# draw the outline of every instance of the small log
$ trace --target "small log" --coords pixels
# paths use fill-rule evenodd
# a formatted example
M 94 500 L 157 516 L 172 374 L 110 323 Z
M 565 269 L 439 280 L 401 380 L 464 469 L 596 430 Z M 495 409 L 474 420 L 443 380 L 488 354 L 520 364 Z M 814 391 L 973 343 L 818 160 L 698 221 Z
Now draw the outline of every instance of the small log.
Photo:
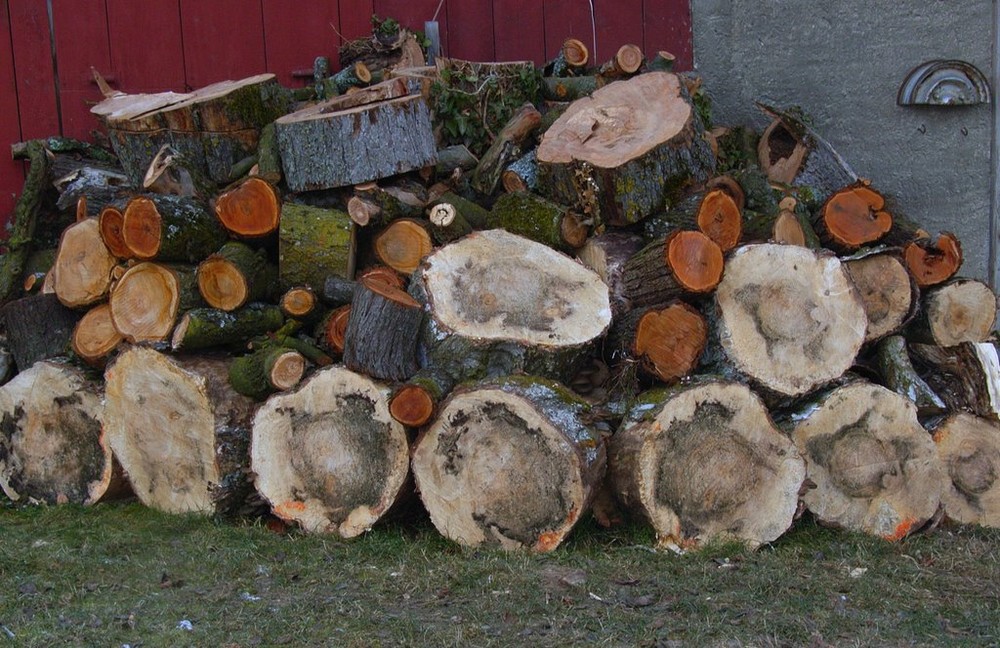
M 621 503 L 651 523 L 661 546 L 693 547 L 718 539 L 735 539 L 754 547 L 777 539 L 791 527 L 796 512 L 800 489 L 805 479 L 806 465 L 793 443 L 774 427 L 760 398 L 744 385 L 712 379 L 703 379 L 691 384 L 643 393 L 609 444 L 609 480 Z
M 73 331 L 71 341 L 73 352 L 84 361 L 91 365 L 102 369 L 107 358 L 124 339 L 122 335 L 115 329 L 109 303 L 104 303 L 93 307 L 80 319 Z
M 940 397 L 951 411 L 968 411 L 985 418 L 1000 421 L 1000 390 L 996 389 L 1000 382 L 1000 361 L 995 342 L 979 343 L 965 343 L 951 347 L 944 347 L 914 343 L 909 348 L 921 377 Z
M 395 420 L 408 427 L 423 427 L 433 418 L 437 411 L 439 403 L 451 392 L 455 385 L 453 378 L 446 370 L 428 367 L 420 370 L 408 379 L 405 384 L 395 390 L 389 403 L 390 413 Z
M 344 337 L 344 363 L 347 368 L 381 380 L 405 381 L 419 370 L 417 347 L 423 314 L 420 304 L 406 293 L 369 279 L 363 279 L 358 282 L 352 302 L 352 308 Z
M 66 211 L 76 207 L 78 218 L 84 211 L 86 216 L 97 216 L 102 206 L 130 195 L 133 191 L 127 177 L 118 170 L 99 167 L 82 166 L 64 176 L 54 176 L 53 185 L 60 193 L 55 205 L 59 210 Z M 54 172 L 56 164 L 54 160 L 52 166 Z
M 937 450 L 949 478 L 942 499 L 945 518 L 960 524 L 977 524 L 989 527 L 1000 527 L 1000 481 L 996 480 L 1000 472 L 1000 426 L 995 422 L 965 413 L 957 413 L 938 421 L 930 427 Z
M 173 331 L 171 346 L 174 351 L 189 351 L 218 346 L 238 346 L 250 339 L 279 329 L 284 322 L 284 316 L 277 306 L 260 303 L 251 303 L 237 310 L 229 312 L 211 308 L 198 308 L 190 310 L 181 317 Z
M 734 190 L 719 187 L 693 194 L 668 210 L 667 215 L 675 228 L 700 231 L 716 243 L 724 253 L 733 249 L 742 238 L 743 221 L 742 210 L 739 203 L 742 202 L 742 190 L 737 186 L 738 194 L 734 195 Z M 671 232 L 664 231 L 661 236 L 665 236 Z M 647 236 L 650 230 L 646 227 Z
M 801 247 L 771 244 L 756 244 L 739 247 L 727 260 L 725 274 L 715 293 L 719 312 L 718 332 L 723 353 L 738 371 L 771 390 L 789 396 L 802 395 L 842 375 L 852 364 L 864 340 L 867 318 L 862 304 L 839 260 Z
M 627 261 L 623 270 L 624 294 L 632 308 L 663 305 L 680 298 L 686 294 L 701 294 L 708 293 L 715 289 L 723 277 L 724 261 L 722 251 L 716 243 L 699 231 L 676 231 L 671 234 L 646 246 Z
M 548 101 L 569 102 L 591 95 L 598 87 L 599 78 L 595 76 L 585 76 L 563 77 L 546 76 L 542 78 L 542 97 Z
M 942 414 L 947 408 L 946 404 L 922 378 L 914 367 L 909 356 L 905 338 L 898 335 L 892 335 L 879 340 L 876 351 L 876 365 L 884 385 L 889 389 L 913 402 L 921 416 Z
M 110 289 L 112 277 L 112 270 L 117 264 L 117 259 L 103 242 L 98 220 L 88 218 L 70 225 L 63 231 L 53 266 L 56 273 L 55 292 L 60 301 L 66 306 L 72 308 L 86 307 L 106 298 Z
M 884 197 L 877 191 L 864 182 L 857 182 L 833 193 L 825 202 L 817 215 L 815 222 L 816 231 L 827 246 L 839 250 L 854 250 L 868 243 L 878 241 L 891 229 L 893 218 L 887 209 Z
M 601 66 L 599 72 L 600 76 L 605 82 L 630 76 L 635 74 L 643 67 L 645 60 L 641 48 L 633 44 L 625 44 L 620 47 L 614 57 Z
M 933 517 L 938 508 L 947 478 L 931 438 L 919 424 L 913 402 L 878 385 L 856 382 L 835 389 L 815 400 L 804 404 L 791 418 L 797 422 L 791 437 L 808 464 L 808 477 L 817 487 L 805 492 L 801 499 L 821 523 L 878 536 L 890 541 L 901 540 Z
M 419 437 L 414 448 L 412 466 L 421 498 L 438 530 L 449 539 L 466 546 L 494 545 L 506 549 L 525 549 L 541 552 L 555 550 L 586 511 L 605 472 L 606 456 L 600 433 L 588 419 L 589 406 L 560 384 L 525 375 L 499 380 L 454 392 L 443 405 L 439 418 Z
M 567 252 L 580 247 L 585 243 L 590 230 L 576 214 L 535 194 L 528 192 L 504 193 L 494 204 L 487 223 L 488 228 L 501 228 L 507 231 L 544 244 L 555 249 Z
M 432 227 L 432 235 L 435 242 L 442 245 L 452 242 L 472 232 L 473 228 L 455 205 L 442 200 L 428 208 L 427 215 Z
M 624 270 L 627 261 L 643 247 L 643 239 L 637 235 L 619 231 L 607 231 L 596 236 L 592 236 L 576 253 L 578 259 L 587 267 L 596 272 L 609 288 L 612 311 L 615 318 L 622 316 L 629 308 L 625 297 Z
M 145 262 L 134 265 L 123 274 L 111 291 L 109 298 L 110 311 L 114 327 L 127 341 L 135 343 L 165 341 L 174 327 L 180 308 L 182 293 L 186 288 L 182 284 L 190 279 L 182 276 L 174 269 L 157 263 Z
M 361 227 L 370 227 L 374 229 L 382 229 L 398 219 L 420 217 L 424 206 L 422 201 L 416 200 L 417 204 L 409 204 L 398 197 L 388 190 L 377 186 L 373 186 L 363 191 L 356 189 L 356 193 L 348 200 L 347 211 L 354 223 Z
M 283 520 L 296 522 L 308 532 L 333 533 L 349 539 L 369 530 L 406 491 L 409 457 L 406 430 L 389 416 L 387 387 L 340 367 L 330 367 L 315 374 L 295 391 L 274 396 L 261 407 L 253 421 L 252 466 L 258 491 L 271 503 L 273 513 Z
M 337 275 L 331 275 L 325 279 L 322 291 L 318 294 L 323 303 L 330 306 L 339 306 L 350 303 L 353 298 L 356 282 Z
M 493 195 L 500 181 L 501 175 L 507 166 L 519 158 L 529 139 L 541 124 L 541 114 L 531 103 L 526 103 L 515 112 L 497 135 L 488 149 L 482 156 L 472 176 L 471 185 L 476 191 L 485 196 Z
M 261 238 L 272 234 L 278 230 L 282 209 L 280 196 L 274 185 L 260 177 L 249 177 L 216 198 L 214 206 L 215 212 L 223 227 L 234 236 L 242 238 Z
M 490 211 L 477 203 L 452 192 L 447 192 L 442 194 L 437 202 L 446 203 L 454 207 L 456 211 L 457 216 L 465 220 L 473 230 L 487 229 Z
M 260 510 L 250 499 L 254 492 L 249 465 L 250 424 L 255 408 L 252 400 L 235 392 L 228 383 L 228 360 L 220 357 L 170 357 L 147 348 L 134 347 L 122 352 L 106 372 L 106 399 L 104 428 L 114 452 L 128 475 L 135 493 L 144 505 L 164 512 L 228 515 L 248 513 Z
M 216 191 L 215 184 L 205 176 L 204 171 L 185 156 L 168 144 L 162 146 L 151 162 L 142 180 L 142 189 L 148 193 L 189 197 L 204 201 L 214 198 Z
M 683 302 L 678 301 L 661 308 L 636 309 L 618 319 L 610 335 L 611 345 L 616 363 L 638 363 L 645 373 L 662 382 L 670 383 L 692 373 L 698 365 L 708 340 L 708 326 L 704 317 L 698 310 Z
M 49 159 L 46 150 L 41 141 L 31 141 L 26 146 L 26 153 L 30 161 L 28 174 L 10 220 L 12 228 L 6 242 L 6 253 L 0 256 L 0 303 L 5 303 L 14 297 L 27 260 L 32 250 L 36 227 L 48 184 Z
M 419 265 L 422 259 L 428 255 L 433 249 L 433 240 L 428 227 L 424 221 L 408 218 L 396 220 L 376 236 L 373 243 L 376 256 L 383 263 L 393 269 L 405 275 L 411 274 Z
M 275 391 L 286 391 L 296 386 L 303 377 L 306 367 L 306 360 L 301 353 L 279 345 L 269 344 L 256 349 L 249 354 L 234 359 L 229 366 L 229 382 L 233 389 L 238 393 L 256 400 L 262 400 Z
M 157 260 L 162 262 L 179 261 L 191 263 L 198 263 L 225 243 L 227 236 L 218 219 L 206 205 L 191 198 L 173 196 L 149 195 L 133 197 L 128 203 L 123 213 L 122 232 L 123 242 L 131 253 L 128 257 L 143 260 Z
M 365 86 L 371 83 L 372 79 L 372 73 L 362 61 L 356 61 L 352 65 L 346 66 L 330 78 L 330 81 L 336 90 L 336 94 L 342 95 L 352 88 Z
M 556 58 L 544 66 L 543 72 L 551 76 L 562 77 L 570 76 L 581 73 L 589 61 L 589 50 L 583 42 L 575 38 L 568 38 L 564 41 Z
M 305 321 L 313 318 L 319 310 L 319 300 L 315 292 L 310 287 L 293 287 L 286 291 L 281 297 L 279 301 L 279 305 L 285 316 L 296 320 Z
M 536 149 L 532 149 L 507 167 L 501 175 L 501 183 L 506 193 L 532 191 L 537 190 L 537 166 Z
M 479 161 L 477 157 L 471 153 L 465 145 L 458 144 L 445 147 L 438 150 L 437 155 L 438 161 L 435 168 L 436 174 L 440 177 L 450 177 L 457 168 L 463 171 L 471 171 L 478 165 Z
M 124 205 L 111 203 L 102 209 L 98 217 L 98 223 L 102 239 L 110 252 L 118 259 L 126 259 L 132 257 L 132 250 L 125 244 L 123 232 L 124 218 Z
M 319 324 L 315 335 L 320 347 L 338 356 L 343 354 L 347 327 L 349 322 L 352 308 L 349 303 L 332 310 Z
M 230 241 L 200 264 L 197 270 L 197 279 L 199 292 L 208 306 L 230 312 L 250 302 L 272 300 L 276 295 L 278 270 L 274 264 L 270 263 L 264 250 L 255 250 L 240 242 Z
M 652 60 L 648 61 L 646 66 L 648 71 L 657 71 L 672 72 L 676 60 L 676 56 L 668 51 L 660 50 L 656 54 Z
M 357 280 L 369 279 L 400 290 L 406 290 L 407 284 L 407 278 L 402 274 L 396 270 L 390 267 L 382 265 L 375 265 L 369 267 L 358 273 Z
M 337 210 L 325 209 L 292 203 L 285 203 L 282 208 L 282 214 L 279 227 L 279 283 L 285 290 L 294 286 L 307 286 L 316 291 L 322 290 L 328 276 L 350 278 L 354 276 L 356 254 L 355 229 L 347 213 Z
M 961 278 L 929 288 L 923 293 L 921 311 L 906 332 L 911 341 L 933 344 L 946 347 L 968 342 L 975 343 L 986 342 L 994 328 L 998 307 L 997 298 L 989 286 L 978 280 Z
M 0 312 L 7 338 L 7 344 L 17 366 L 20 371 L 24 371 L 40 360 L 65 355 L 70 346 L 70 340 L 73 329 L 79 318 L 79 314 L 63 306 L 55 295 L 43 293 L 24 297 L 6 304 Z
M 539 187 L 548 198 L 569 206 L 585 202 L 584 212 L 612 225 L 626 225 L 637 222 L 662 207 L 667 200 L 675 198 L 687 184 L 705 182 L 712 173 L 714 162 L 709 146 L 701 135 L 702 128 L 683 83 L 675 74 L 656 72 L 642 75 L 621 83 L 610 84 L 573 103 L 543 135 L 537 151 Z
M 869 252 L 842 260 L 844 267 L 861 297 L 868 321 L 865 342 L 871 342 L 901 330 L 915 315 L 919 301 L 919 291 L 898 253 L 882 250 Z
M 924 288 L 942 283 L 953 277 L 957 273 L 963 262 L 963 255 L 959 239 L 953 234 L 944 231 L 938 237 L 936 241 L 929 238 L 924 238 L 911 242 L 905 246 L 903 255 L 907 268 L 920 288 Z
M 101 427 L 104 416 L 103 386 L 69 364 L 46 361 L 27 368 L 0 389 L 0 487 L 11 500 L 39 503 L 91 505 L 120 491 L 121 474 L 116 474 L 111 448 Z

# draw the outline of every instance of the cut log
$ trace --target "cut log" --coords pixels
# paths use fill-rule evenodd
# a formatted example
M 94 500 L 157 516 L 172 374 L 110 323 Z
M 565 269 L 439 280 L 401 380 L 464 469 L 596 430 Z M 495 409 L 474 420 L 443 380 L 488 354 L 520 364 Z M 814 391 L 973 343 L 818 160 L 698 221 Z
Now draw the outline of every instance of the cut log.
M 261 129 L 257 152 L 257 160 L 256 171 L 253 175 L 273 185 L 279 184 L 283 180 L 280 155 L 277 142 L 276 129 L 273 122 L 268 124 Z M 235 180 L 236 164 L 229 179 Z M 242 173 L 237 177 L 242 177 Z
M 227 311 L 232 311 L 254 301 L 270 301 L 276 296 L 278 269 L 274 264 L 270 263 L 264 250 L 255 250 L 240 242 L 230 241 L 200 264 L 197 270 L 198 289 L 207 306 Z
M 672 71 L 676 61 L 676 56 L 668 51 L 661 50 L 656 53 L 653 59 L 647 62 L 647 69 L 650 71 L 663 71 L 668 72 Z
M 435 242 L 442 245 L 458 239 L 472 232 L 473 228 L 464 216 L 454 204 L 440 201 L 428 208 L 427 215 L 432 227 L 432 235 Z
M 734 195 L 733 189 L 717 188 L 693 194 L 668 210 L 667 216 L 676 228 L 701 231 L 718 245 L 724 253 L 733 249 L 742 238 L 742 210 L 739 204 L 742 200 L 742 191 L 736 186 L 740 194 Z M 671 232 L 665 232 L 661 235 L 665 236 Z M 646 227 L 647 234 L 650 229 Z
M 48 184 L 49 158 L 42 141 L 33 141 L 26 144 L 26 151 L 30 161 L 29 171 L 17 202 L 10 222 L 13 226 L 6 242 L 6 253 L 0 256 L 0 303 L 5 303 L 14 297 L 27 260 L 34 246 L 34 237 Z
M 106 358 L 123 341 L 123 336 L 115 329 L 109 303 L 104 303 L 93 307 L 80 319 L 73 331 L 71 341 L 73 352 L 90 365 L 103 369 Z
M 807 403 L 791 419 L 798 422 L 791 435 L 806 461 L 808 478 L 817 486 L 803 495 L 803 501 L 821 523 L 878 536 L 890 541 L 898 541 L 918 529 L 936 513 L 945 485 L 946 475 L 931 438 L 919 424 L 913 402 L 882 387 L 861 381 L 834 389 L 814 402 Z
M 45 361 L 23 371 L 0 389 L 0 488 L 14 501 L 54 504 L 93 504 L 121 491 L 121 471 L 115 471 L 111 448 L 102 430 L 103 410 L 103 387 L 100 382 L 86 377 L 82 371 L 68 364 Z
M 318 294 L 324 304 L 331 306 L 340 306 L 344 304 L 349 304 L 353 298 L 356 282 L 336 275 L 331 275 L 325 280 L 322 291 Z
M 413 454 L 412 466 L 420 495 L 437 529 L 449 539 L 466 546 L 492 545 L 511 550 L 551 551 L 558 546 L 585 512 L 605 471 L 605 449 L 600 434 L 586 418 L 590 407 L 562 385 L 527 376 L 506 378 L 453 393 L 443 405 L 439 418 L 418 438 Z
M 240 309 L 229 312 L 211 308 L 198 308 L 190 310 L 181 317 L 173 331 L 171 344 L 174 351 L 184 350 L 188 351 L 218 346 L 238 346 L 250 339 L 279 329 L 284 322 L 284 316 L 277 306 L 259 303 L 252 303 Z
M 346 66 L 329 79 L 336 91 L 336 94 L 341 95 L 347 93 L 349 89 L 369 85 L 372 80 L 372 73 L 362 61 L 356 61 L 352 65 Z
M 419 371 L 408 379 L 406 383 L 395 391 L 390 401 L 390 413 L 395 420 L 409 427 L 422 427 L 428 423 L 437 412 L 439 402 L 445 398 L 454 388 L 454 380 L 448 372 L 442 369 L 429 367 Z
M 229 366 L 229 381 L 233 389 L 238 393 L 259 401 L 276 391 L 286 391 L 296 386 L 303 377 L 306 367 L 305 357 L 298 352 L 279 345 L 269 344 L 255 350 L 251 353 L 234 359 Z
M 893 218 L 886 206 L 884 196 L 864 182 L 857 182 L 835 192 L 827 199 L 818 213 L 815 223 L 816 231 L 827 246 L 840 251 L 856 249 L 865 244 L 877 241 L 891 230 Z
M 609 443 L 609 481 L 622 504 L 651 523 L 661 546 L 691 547 L 717 539 L 735 539 L 755 547 L 780 537 L 792 524 L 806 471 L 804 462 L 792 442 L 774 427 L 761 400 L 750 389 L 740 384 L 703 379 L 692 384 L 644 393 Z
M 365 269 L 358 274 L 357 280 L 369 279 L 400 290 L 406 290 L 407 282 L 407 278 L 396 270 L 390 267 L 382 265 L 374 265 Z
M 506 167 L 501 176 L 501 184 L 506 192 L 533 191 L 537 189 L 537 166 L 536 149 L 533 149 Z
M 88 306 L 107 298 L 112 279 L 112 270 L 118 261 L 104 243 L 98 220 L 89 218 L 70 225 L 63 231 L 53 266 L 56 273 L 55 292 L 60 301 L 67 307 L 76 308 Z
M 998 307 L 996 295 L 987 285 L 977 280 L 962 278 L 925 290 L 921 311 L 908 330 L 910 340 L 944 346 L 953 346 L 966 342 L 976 343 L 985 342 L 993 331 Z
M 114 327 L 127 341 L 135 343 L 165 341 L 173 330 L 180 307 L 183 280 L 175 270 L 161 264 L 145 262 L 133 266 L 124 273 L 110 293 L 109 304 Z
M 542 118 L 541 114 L 531 103 L 526 103 L 518 109 L 500 131 L 490 146 L 480 158 L 479 163 L 473 173 L 471 183 L 473 188 L 484 196 L 492 195 L 499 184 L 503 171 L 513 162 L 521 156 L 530 138 L 540 125 Z
M 946 408 L 945 403 L 921 377 L 913 365 L 909 356 L 905 338 L 896 335 L 883 338 L 878 344 L 876 351 L 876 365 L 884 385 L 889 389 L 913 402 L 921 416 L 942 414 Z
M 455 208 L 456 214 L 456 218 L 462 218 L 469 224 L 471 228 L 476 230 L 487 229 L 487 224 L 490 212 L 484 207 L 473 201 L 451 192 L 446 192 L 439 198 L 439 202 L 448 204 Z
M 328 276 L 353 278 L 355 268 L 355 230 L 348 214 L 339 210 L 325 209 L 286 202 L 282 208 L 282 214 L 279 227 L 279 283 L 283 289 L 299 286 L 307 286 L 316 291 L 321 291 Z
M 216 185 L 204 175 L 204 171 L 183 154 L 168 144 L 161 147 L 151 162 L 142 180 L 142 189 L 147 192 L 158 194 L 191 197 L 205 202 L 216 195 Z
M 565 252 L 581 247 L 586 242 L 590 227 L 583 224 L 581 218 L 572 212 L 560 206 L 530 192 L 504 193 L 494 204 L 487 222 L 488 228 L 499 228 Z
M 405 275 L 411 275 L 420 264 L 423 258 L 427 256 L 433 249 L 433 241 L 429 228 L 424 221 L 406 218 L 394 221 L 386 228 L 379 233 L 374 240 L 374 248 L 376 255 L 381 262 L 393 269 Z
M 686 294 L 702 294 L 709 293 L 716 288 L 723 277 L 724 261 L 722 251 L 716 243 L 700 232 L 694 231 L 676 231 L 666 237 L 650 243 L 627 261 L 623 271 L 625 297 L 632 308 L 661 306 L 680 298 Z
M 465 145 L 457 144 L 437 150 L 438 161 L 435 170 L 439 178 L 450 177 L 457 168 L 463 171 L 471 171 L 477 166 L 479 161 Z
M 620 78 L 627 77 L 636 73 L 643 67 L 645 60 L 641 48 L 633 44 L 624 44 L 619 48 L 614 57 L 601 66 L 599 73 L 603 80 L 608 81 Z
M 977 524 L 989 527 L 1000 527 L 1000 481 L 996 480 L 1000 472 L 1000 427 L 997 423 L 965 413 L 959 413 L 948 417 L 931 426 L 938 454 L 949 477 L 942 499 L 945 517 L 960 524 Z
M 614 351 L 616 363 L 638 363 L 645 373 L 660 381 L 670 383 L 692 373 L 698 365 L 708 340 L 708 326 L 703 315 L 695 308 L 683 302 L 674 302 L 662 308 L 636 309 L 623 316 L 616 322 L 610 335 L 611 347 Z
M 564 77 L 581 73 L 589 61 L 589 50 L 583 42 L 575 38 L 568 38 L 564 41 L 556 58 L 545 65 L 543 69 L 544 73 L 558 77 Z
M 99 227 L 102 239 L 110 252 L 118 259 L 126 259 L 132 257 L 132 252 L 124 241 L 123 229 L 124 221 L 124 205 L 110 204 L 102 209 L 98 217 Z
M 920 239 L 907 244 L 904 250 L 904 260 L 908 269 L 921 289 L 945 282 L 957 273 L 963 262 L 963 255 L 959 239 L 953 234 L 945 232 L 939 235 L 936 241 L 926 238 Z
M 258 238 L 270 235 L 278 230 L 282 209 L 280 197 L 276 188 L 265 179 L 258 177 L 249 177 L 233 188 L 223 193 L 216 198 L 214 206 L 215 212 L 223 227 L 233 235 L 243 238 Z
M 24 372 L 39 360 L 65 355 L 69 348 L 72 331 L 80 316 L 75 312 L 62 305 L 55 294 L 31 295 L 8 303 L 0 310 L 10 351 L 19 370 Z
M 951 347 L 944 347 L 914 343 L 909 347 L 920 375 L 947 405 L 950 411 L 968 411 L 982 417 L 1000 421 L 1000 361 L 995 342 L 977 344 L 965 343 Z
M 422 306 L 407 293 L 370 279 L 361 279 L 358 283 L 354 294 L 350 316 L 344 336 L 344 363 L 347 368 L 381 380 L 405 381 L 419 370 L 417 349 L 423 314 Z
M 370 227 L 374 229 L 382 229 L 398 218 L 411 218 L 420 216 L 424 207 L 423 200 L 412 201 L 418 204 L 409 204 L 398 197 L 387 188 L 383 189 L 377 186 L 372 186 L 361 190 L 356 187 L 356 194 L 348 200 L 347 211 L 354 223 L 361 227 Z
M 569 102 L 591 95 L 598 87 L 600 79 L 596 76 L 585 76 L 563 77 L 546 76 L 542 78 L 542 94 L 543 98 L 550 101 Z
M 293 287 L 285 292 L 280 298 L 279 303 L 283 313 L 288 317 L 302 321 L 313 320 L 319 311 L 319 301 L 315 293 L 311 288 L 305 287 Z
M 430 364 L 451 371 L 458 382 L 483 377 L 489 369 L 491 355 L 500 351 L 514 363 L 505 373 L 519 370 L 567 380 L 592 351 L 610 324 L 611 314 L 607 288 L 596 274 L 551 248 L 500 230 L 484 230 L 470 235 L 431 254 L 411 280 L 410 292 L 426 305 L 428 313 L 423 337 L 431 355 Z
M 271 503 L 274 514 L 285 520 L 296 522 L 309 532 L 332 533 L 348 538 L 357 536 L 369 530 L 406 491 L 409 457 L 406 431 L 388 413 L 388 388 L 340 367 L 331 367 L 318 372 L 293 392 L 274 396 L 261 407 L 253 421 L 252 466 L 258 491 Z
M 626 262 L 644 246 L 641 236 L 625 232 L 615 231 L 607 231 L 596 236 L 592 236 L 576 253 L 578 259 L 587 267 L 597 273 L 609 288 L 612 311 L 616 319 L 628 311 L 624 285 L 624 270 Z
M 140 501 L 147 506 L 170 513 L 239 514 L 255 511 L 249 465 L 250 424 L 255 408 L 254 401 L 233 391 L 228 382 L 228 359 L 206 357 L 171 357 L 143 347 L 133 347 L 122 353 L 106 372 L 105 432 Z
M 764 387 L 787 396 L 802 395 L 842 375 L 852 364 L 864 340 L 867 320 L 861 300 L 838 259 L 800 247 L 772 244 L 756 244 L 739 247 L 727 260 L 725 274 L 716 292 L 719 315 L 718 330 L 722 350 L 738 371 Z
M 151 195 L 135 197 L 129 201 L 123 213 L 122 240 L 131 253 L 130 257 L 141 260 L 176 261 L 192 263 L 200 262 L 225 243 L 227 236 L 218 219 L 205 204 L 190 198 L 174 196 Z
M 418 96 L 408 96 L 334 112 L 325 112 L 326 106 L 322 103 L 276 120 L 277 135 L 285 180 L 292 191 L 314 190 L 354 185 L 436 164 L 436 148 L 427 104 Z
M 336 355 L 343 355 L 347 327 L 349 322 L 352 308 L 350 302 L 333 310 L 322 320 L 317 328 L 316 337 L 320 347 Z
M 582 211 L 612 225 L 625 225 L 637 222 L 662 207 L 666 201 L 675 199 L 689 182 L 705 182 L 712 173 L 714 162 L 710 148 L 701 133 L 702 127 L 682 82 L 675 74 L 654 71 L 620 83 L 612 83 L 573 103 L 544 134 L 537 150 L 539 189 L 555 202 L 573 206 L 583 200 L 587 208 Z
M 920 292 L 898 253 L 883 250 L 870 252 L 842 260 L 844 267 L 861 297 L 868 321 L 865 343 L 871 342 L 898 331 L 916 315 Z

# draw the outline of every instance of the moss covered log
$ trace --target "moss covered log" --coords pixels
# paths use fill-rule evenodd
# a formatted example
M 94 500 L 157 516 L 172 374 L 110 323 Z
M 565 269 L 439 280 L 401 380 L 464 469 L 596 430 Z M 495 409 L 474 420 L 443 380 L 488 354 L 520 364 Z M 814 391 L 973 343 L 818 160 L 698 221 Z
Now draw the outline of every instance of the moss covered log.
M 348 214 L 338 210 L 326 209 L 293 203 L 284 203 L 279 229 L 279 283 L 283 289 L 299 286 L 307 286 L 316 291 L 322 291 L 326 277 L 333 275 L 345 278 L 352 278 L 354 274 L 356 253 L 354 226 Z
M 188 197 L 159 195 L 147 195 L 131 198 L 123 211 L 122 240 L 133 259 L 167 262 L 177 261 L 191 263 L 198 263 L 220 248 L 227 240 L 227 233 L 216 216 L 205 203 Z
M 278 306 L 260 303 L 252 303 L 240 309 L 229 312 L 211 308 L 198 308 L 190 310 L 182 316 L 173 332 L 171 342 L 173 350 L 194 350 L 217 346 L 238 346 L 250 339 L 279 329 L 284 322 L 284 316 Z

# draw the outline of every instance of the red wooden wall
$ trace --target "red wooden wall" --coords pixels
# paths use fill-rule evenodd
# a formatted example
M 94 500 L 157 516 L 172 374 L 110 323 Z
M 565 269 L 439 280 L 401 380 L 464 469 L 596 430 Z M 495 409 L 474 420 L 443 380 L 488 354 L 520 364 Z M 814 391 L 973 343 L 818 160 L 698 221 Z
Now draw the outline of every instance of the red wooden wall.
M 692 61 L 689 0 L 375 0 L 13 0 L 0 0 L 0 159 L 0 224 L 8 220 L 25 175 L 21 164 L 11 161 L 6 151 L 10 142 L 59 134 L 86 139 L 97 125 L 88 109 L 100 99 L 90 68 L 98 69 L 114 87 L 127 92 L 182 91 L 222 80 L 271 71 L 286 85 L 302 85 L 306 78 L 294 72 L 311 74 L 313 58 L 324 54 L 335 66 L 340 43 L 370 34 L 372 14 L 392 17 L 419 31 L 436 13 L 444 55 L 473 60 L 533 60 L 539 64 L 556 53 L 564 38 L 573 36 L 587 43 L 596 59 L 607 60 L 622 43 L 640 44 L 649 55 L 663 48 L 676 54 L 680 69 L 689 69 Z

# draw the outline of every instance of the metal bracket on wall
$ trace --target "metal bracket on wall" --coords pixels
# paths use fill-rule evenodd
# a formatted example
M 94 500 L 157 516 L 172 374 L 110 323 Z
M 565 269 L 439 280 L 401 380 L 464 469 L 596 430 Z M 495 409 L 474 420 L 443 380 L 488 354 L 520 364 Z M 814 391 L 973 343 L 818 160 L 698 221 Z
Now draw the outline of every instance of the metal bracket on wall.
M 965 61 L 953 60 L 932 60 L 919 65 L 909 73 L 900 88 L 897 97 L 897 104 L 901 106 L 931 105 L 936 106 L 961 106 L 991 103 L 991 91 L 988 80 L 975 66 Z

